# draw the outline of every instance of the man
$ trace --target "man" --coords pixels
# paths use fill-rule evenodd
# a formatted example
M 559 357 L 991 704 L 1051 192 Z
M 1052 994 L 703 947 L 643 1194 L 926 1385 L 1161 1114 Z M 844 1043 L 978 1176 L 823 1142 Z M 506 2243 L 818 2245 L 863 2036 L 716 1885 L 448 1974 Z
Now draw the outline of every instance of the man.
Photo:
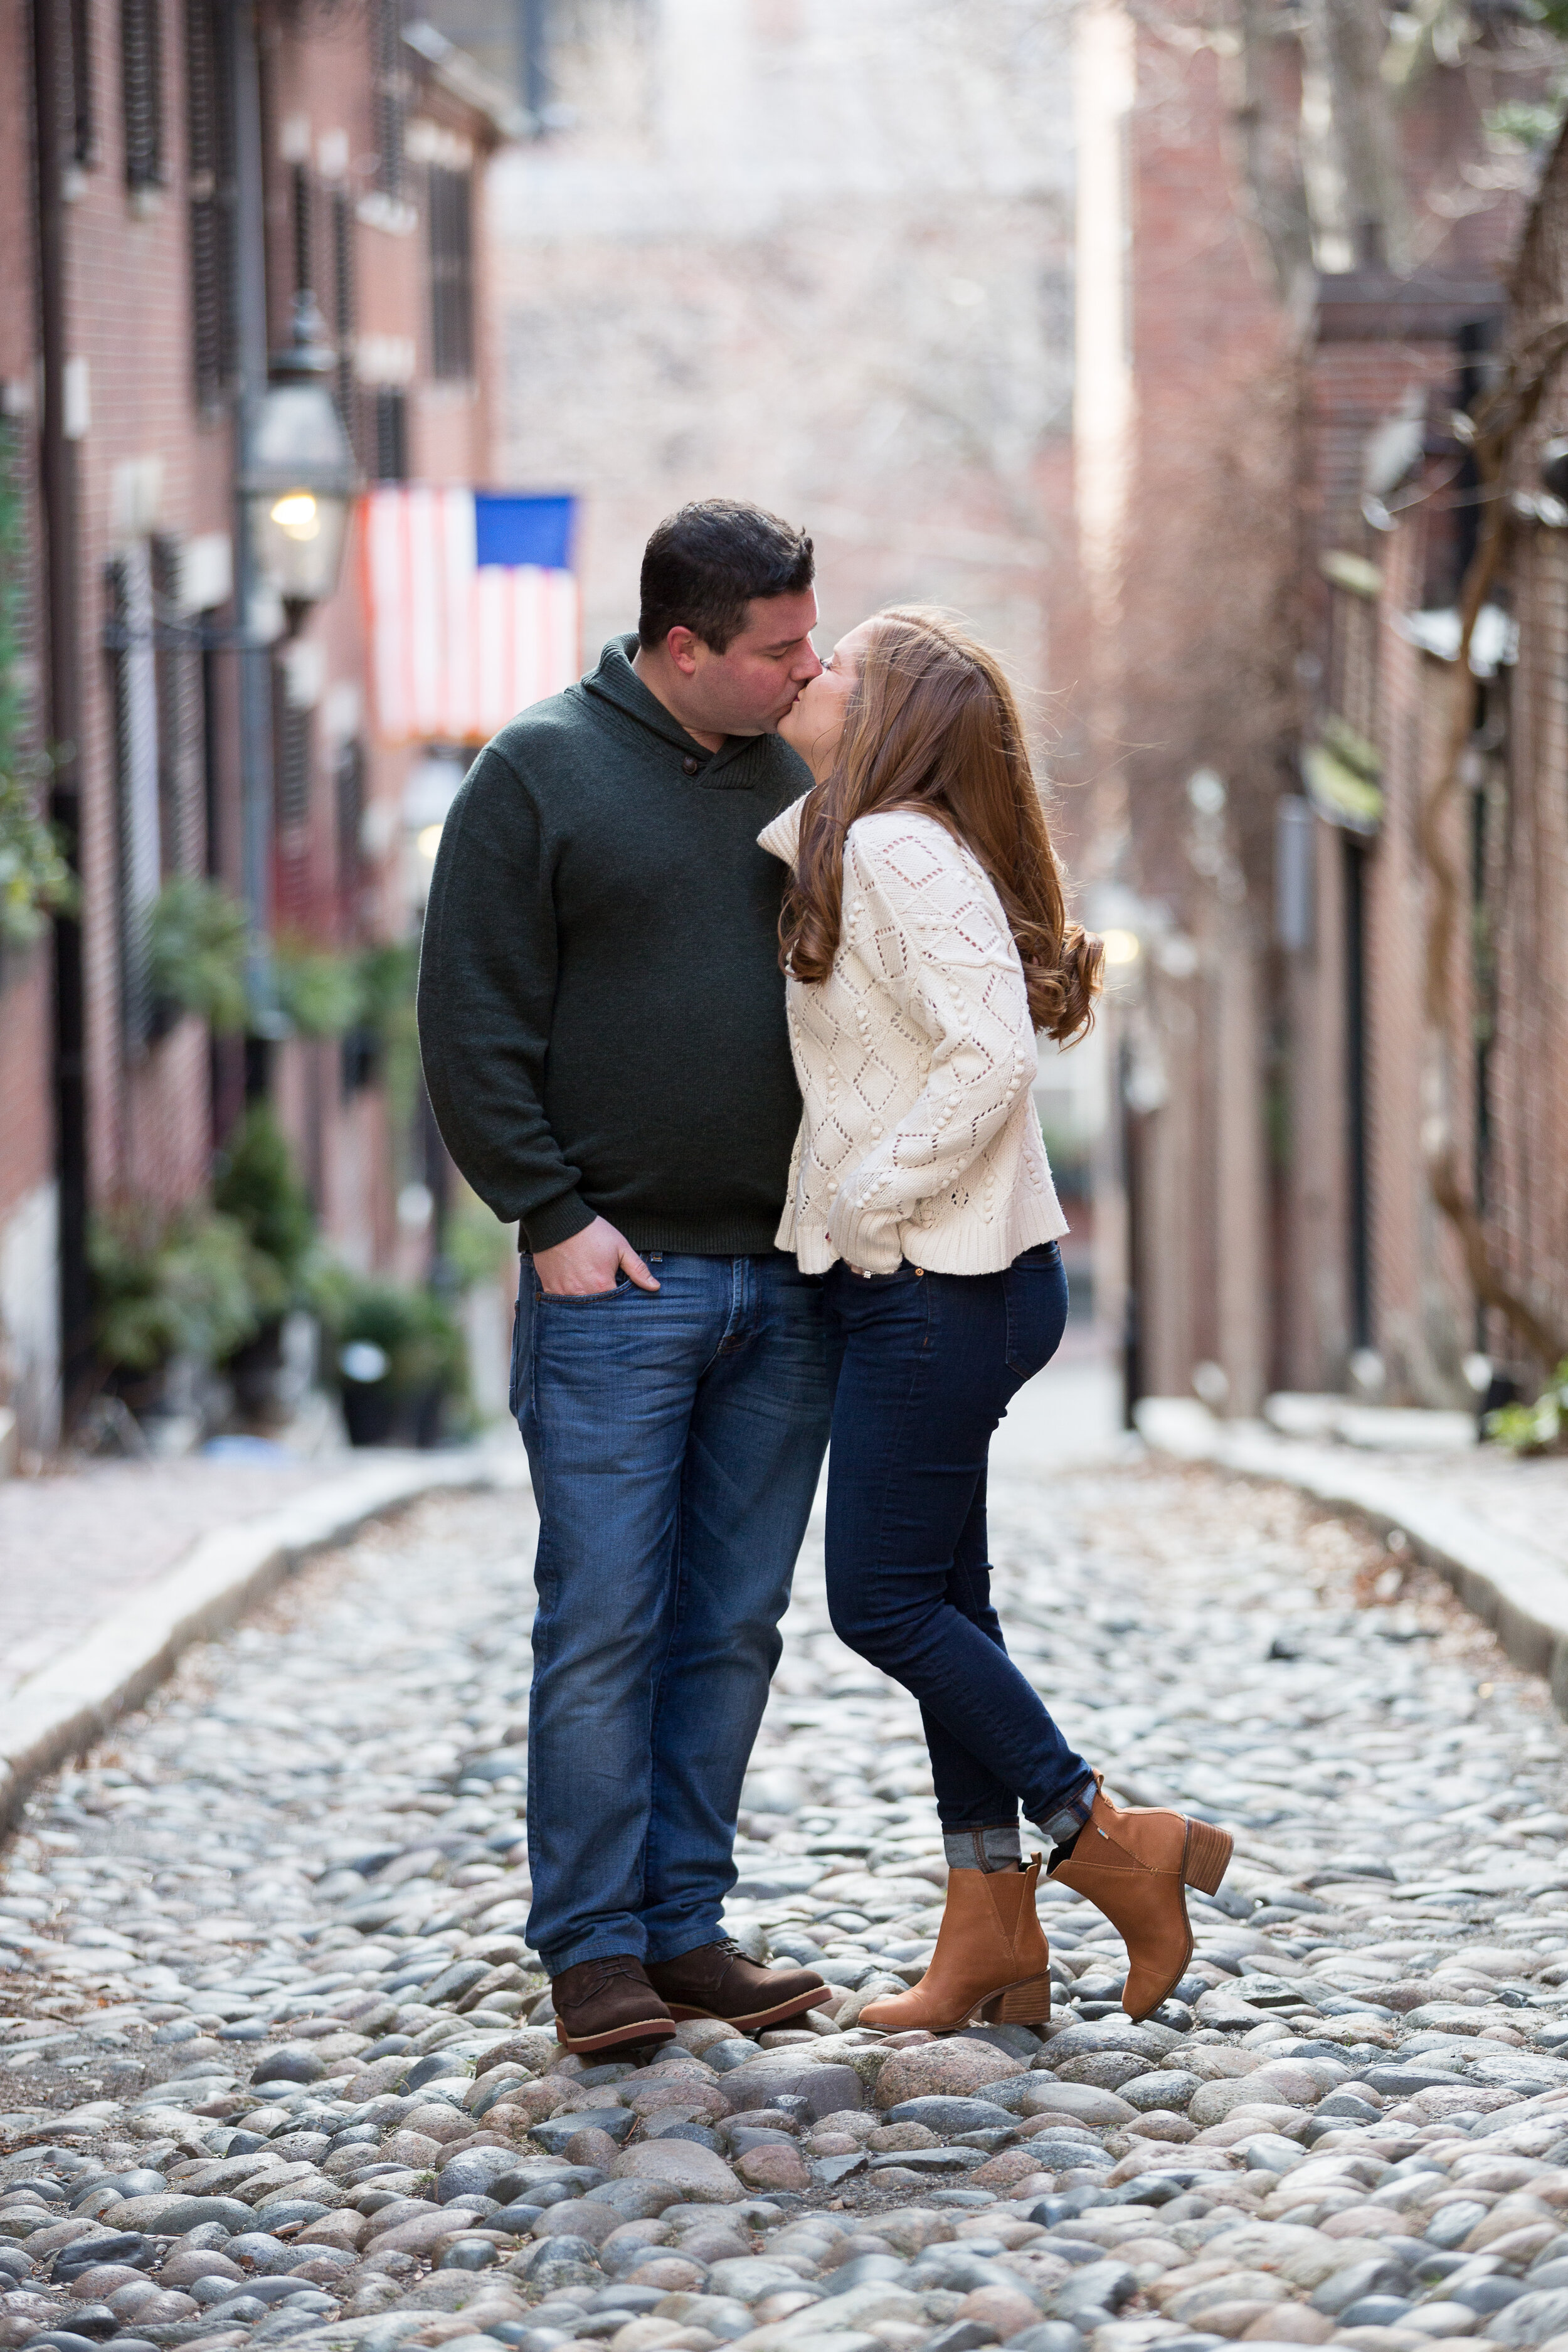
M 500 1219 L 520 1221 L 524 1261 L 513 1345 L 512 1391 L 541 1514 L 529 1756 L 530 1938 L 549 1969 L 559 2035 L 574 2052 L 623 2054 L 669 2039 L 679 2018 L 715 2016 L 755 2031 L 832 1998 L 814 1972 L 763 1970 L 721 1933 L 741 1785 L 781 1645 L 777 1633 L 826 1444 L 830 1404 L 817 1283 L 773 1245 L 799 1117 L 776 948 L 782 869 L 756 845 L 756 833 L 811 780 L 773 730 L 819 666 L 809 638 L 816 618 L 811 541 L 773 516 L 727 500 L 681 509 L 647 542 L 637 637 L 614 640 L 582 684 L 522 713 L 481 752 L 447 816 L 428 901 L 419 991 L 420 1037 L 429 1096 L 453 1160 Z

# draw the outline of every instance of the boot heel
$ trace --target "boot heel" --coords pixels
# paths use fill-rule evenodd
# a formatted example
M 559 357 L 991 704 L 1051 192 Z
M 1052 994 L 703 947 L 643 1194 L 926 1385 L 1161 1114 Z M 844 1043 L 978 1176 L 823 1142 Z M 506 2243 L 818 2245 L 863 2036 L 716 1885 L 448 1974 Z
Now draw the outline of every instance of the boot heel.
M 1047 2021 L 1051 2012 L 1051 1979 L 1047 1975 L 1023 1981 L 1004 1989 L 981 2004 L 980 2015 L 984 2022 L 991 2024 L 1014 2023 L 1030 2025 Z
M 1234 1841 L 1229 1832 L 1205 1822 L 1188 1818 L 1183 1876 L 1186 1885 L 1213 1896 L 1217 1892 L 1232 1855 Z

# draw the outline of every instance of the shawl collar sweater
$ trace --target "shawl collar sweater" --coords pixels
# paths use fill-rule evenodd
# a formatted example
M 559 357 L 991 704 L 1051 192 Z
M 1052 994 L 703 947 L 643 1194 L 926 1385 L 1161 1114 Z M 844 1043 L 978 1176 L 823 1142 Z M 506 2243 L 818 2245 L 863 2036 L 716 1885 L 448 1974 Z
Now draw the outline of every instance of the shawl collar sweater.
M 1066 1232 L 1032 1098 L 1038 1056 L 1020 958 L 994 887 L 978 860 L 934 818 L 901 811 L 859 818 L 845 836 L 841 937 L 830 975 L 819 984 L 787 983 L 788 1027 L 804 1106 L 778 1241 L 809 1272 L 823 1272 L 840 1257 L 868 1273 L 894 1272 L 902 1259 L 930 1270 L 967 1276 L 1001 1271 L 1024 1251 Z M 761 844 L 789 863 L 796 854 L 803 799 L 763 831 Z
M 634 635 L 609 643 L 597 669 L 578 685 L 524 711 L 481 751 L 446 819 L 427 905 L 419 981 L 419 1034 L 427 1089 L 445 1142 L 467 1181 L 502 1222 L 520 1221 L 524 1249 L 549 1248 L 604 1214 L 639 1249 L 725 1255 L 772 1252 L 800 1104 L 792 1069 L 776 932 L 784 877 L 756 840 L 759 826 L 801 789 L 808 771 L 777 736 L 732 737 L 714 754 L 691 739 L 633 672 Z

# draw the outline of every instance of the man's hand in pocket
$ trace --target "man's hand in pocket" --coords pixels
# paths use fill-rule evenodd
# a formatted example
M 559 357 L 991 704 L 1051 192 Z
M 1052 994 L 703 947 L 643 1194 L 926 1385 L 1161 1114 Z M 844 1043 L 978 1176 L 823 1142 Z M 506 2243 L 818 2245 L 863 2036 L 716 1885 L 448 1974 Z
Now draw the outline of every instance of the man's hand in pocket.
M 596 1216 L 590 1224 L 561 1244 L 534 1254 L 534 1265 L 542 1290 L 548 1295 L 584 1297 L 614 1290 L 618 1270 L 624 1267 L 634 1285 L 654 1293 L 661 1287 L 642 1258 L 607 1220 Z

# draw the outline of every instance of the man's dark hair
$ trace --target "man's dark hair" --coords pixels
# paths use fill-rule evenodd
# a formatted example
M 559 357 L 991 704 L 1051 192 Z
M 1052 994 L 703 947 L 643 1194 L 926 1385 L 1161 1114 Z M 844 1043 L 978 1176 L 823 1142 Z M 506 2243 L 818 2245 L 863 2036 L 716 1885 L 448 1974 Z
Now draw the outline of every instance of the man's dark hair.
M 742 626 L 750 601 L 804 592 L 815 579 L 812 539 L 769 512 L 731 499 L 714 499 L 688 504 L 659 523 L 647 542 L 641 571 L 639 644 L 648 651 L 662 646 L 671 627 L 685 626 L 713 651 L 722 655 Z

